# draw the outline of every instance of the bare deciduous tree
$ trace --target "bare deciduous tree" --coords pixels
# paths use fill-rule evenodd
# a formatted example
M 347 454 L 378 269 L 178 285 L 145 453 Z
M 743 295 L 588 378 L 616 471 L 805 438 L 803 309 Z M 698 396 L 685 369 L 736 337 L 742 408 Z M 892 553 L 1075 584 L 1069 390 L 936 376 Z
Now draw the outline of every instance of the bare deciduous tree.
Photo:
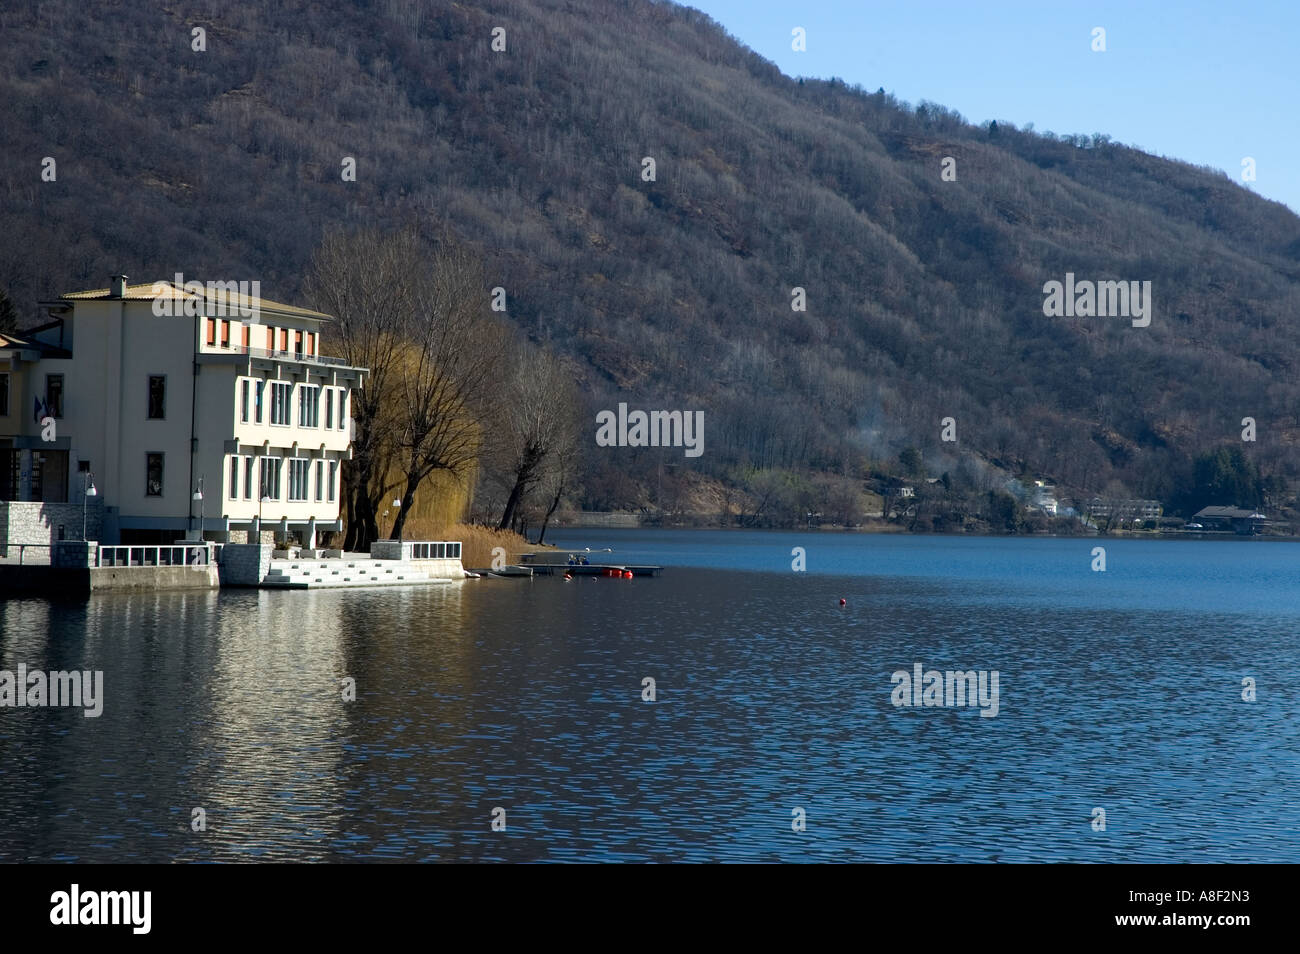
M 516 350 L 515 369 L 504 390 L 497 457 L 500 470 L 510 488 L 498 527 L 509 528 L 525 495 L 550 472 L 561 473 L 572 468 L 578 442 L 578 398 L 572 375 L 554 355 L 545 351 L 527 355 L 520 348 Z M 547 515 L 548 520 L 564 491 L 564 478 L 560 482 Z
M 483 445 L 484 424 L 502 410 L 499 382 L 508 332 L 487 310 L 487 288 L 479 261 L 467 249 L 444 239 L 425 272 L 414 282 L 412 307 L 403 333 L 409 347 L 398 374 L 397 399 L 400 416 L 395 455 L 402 474 L 401 503 L 391 536 L 398 540 L 420 483 L 440 469 L 461 480 L 467 480 Z

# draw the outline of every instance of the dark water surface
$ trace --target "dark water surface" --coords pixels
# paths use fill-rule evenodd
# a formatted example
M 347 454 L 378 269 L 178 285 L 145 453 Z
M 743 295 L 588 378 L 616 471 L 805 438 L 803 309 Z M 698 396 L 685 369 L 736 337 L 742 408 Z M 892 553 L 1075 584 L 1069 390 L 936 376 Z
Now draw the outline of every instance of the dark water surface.
M 477 860 L 1300 861 L 1300 545 L 1254 541 L 1106 541 L 1107 572 L 1091 571 L 1093 541 L 715 532 L 569 531 L 556 538 L 565 546 L 615 547 L 618 559 L 670 566 L 660 579 L 487 581 L 399 589 L 96 596 L 82 603 L 0 602 L 0 669 L 103 669 L 106 687 L 103 716 L 85 719 L 79 709 L 0 708 L 0 861 Z M 999 671 L 998 716 L 982 719 L 978 708 L 895 708 L 891 672 L 924 668 Z M 792 572 L 792 547 L 804 547 L 808 572 Z M 1257 701 L 1242 701 L 1242 678 L 1258 681 Z M 207 831 L 191 831 L 192 808 L 206 810 Z M 357 701 L 342 701 L 342 678 L 356 679 Z M 505 808 L 507 830 L 491 831 L 492 810 Z M 656 702 L 642 701 L 643 678 L 656 680 Z M 791 831 L 795 808 L 806 811 L 807 831 Z M 1096 807 L 1106 810 L 1106 831 L 1092 830 Z

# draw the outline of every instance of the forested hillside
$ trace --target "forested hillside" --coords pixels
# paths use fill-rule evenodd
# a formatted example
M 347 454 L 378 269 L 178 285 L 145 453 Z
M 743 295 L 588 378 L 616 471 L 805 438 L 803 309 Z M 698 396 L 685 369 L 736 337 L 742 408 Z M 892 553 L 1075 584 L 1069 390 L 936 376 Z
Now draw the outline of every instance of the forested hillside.
M 1243 416 L 1259 422 L 1246 456 L 1266 475 L 1294 476 L 1300 463 L 1300 218 L 1214 172 L 1142 153 L 1098 136 L 1053 136 L 998 123 L 976 126 L 934 104 L 907 105 L 883 92 L 787 78 L 697 11 L 647 0 L 475 0 L 465 3 L 208 0 L 186 5 L 9 0 L 0 11 L 0 279 L 27 323 L 41 298 L 104 284 L 107 276 L 259 279 L 268 297 L 298 302 L 307 261 L 327 228 L 380 225 L 451 231 L 480 251 L 491 285 L 506 289 L 507 315 L 531 337 L 563 352 L 594 411 L 618 406 L 705 411 L 704 454 L 587 447 L 583 504 L 593 509 L 658 505 L 665 490 L 699 478 L 754 495 L 830 473 L 854 480 L 911 445 L 922 451 L 925 472 L 982 490 L 1042 475 L 1075 493 L 1129 493 L 1193 506 L 1194 459 L 1224 444 L 1240 445 Z M 1071 272 L 1081 279 L 1151 282 L 1153 307 L 1149 328 L 1119 317 L 1046 318 L 1042 286 Z M 957 442 L 941 441 L 941 419 L 954 418 Z M 56 159 L 57 181 L 42 181 L 43 158 Z M 792 310 L 793 289 L 804 289 L 807 311 Z M 503 28 L 504 51 L 492 50 L 495 27 Z M 355 159 L 355 182 L 340 174 Z

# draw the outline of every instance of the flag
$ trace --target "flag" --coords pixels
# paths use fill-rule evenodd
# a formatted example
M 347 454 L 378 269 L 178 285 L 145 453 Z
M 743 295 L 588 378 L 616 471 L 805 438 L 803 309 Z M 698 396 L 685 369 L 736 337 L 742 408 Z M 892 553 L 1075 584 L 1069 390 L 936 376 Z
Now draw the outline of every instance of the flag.
M 34 398 L 35 403 L 34 414 L 35 421 L 38 425 L 46 415 L 45 412 L 45 408 L 39 397 Z

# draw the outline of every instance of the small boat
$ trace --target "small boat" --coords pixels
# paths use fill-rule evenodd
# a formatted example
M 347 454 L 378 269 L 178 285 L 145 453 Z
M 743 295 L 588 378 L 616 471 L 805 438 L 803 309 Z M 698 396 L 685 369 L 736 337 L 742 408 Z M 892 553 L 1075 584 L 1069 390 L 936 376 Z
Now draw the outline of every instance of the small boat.
M 533 571 L 530 567 L 518 565 L 508 565 L 501 568 L 489 571 L 490 575 L 496 577 L 526 577 L 531 578 L 533 575 Z

